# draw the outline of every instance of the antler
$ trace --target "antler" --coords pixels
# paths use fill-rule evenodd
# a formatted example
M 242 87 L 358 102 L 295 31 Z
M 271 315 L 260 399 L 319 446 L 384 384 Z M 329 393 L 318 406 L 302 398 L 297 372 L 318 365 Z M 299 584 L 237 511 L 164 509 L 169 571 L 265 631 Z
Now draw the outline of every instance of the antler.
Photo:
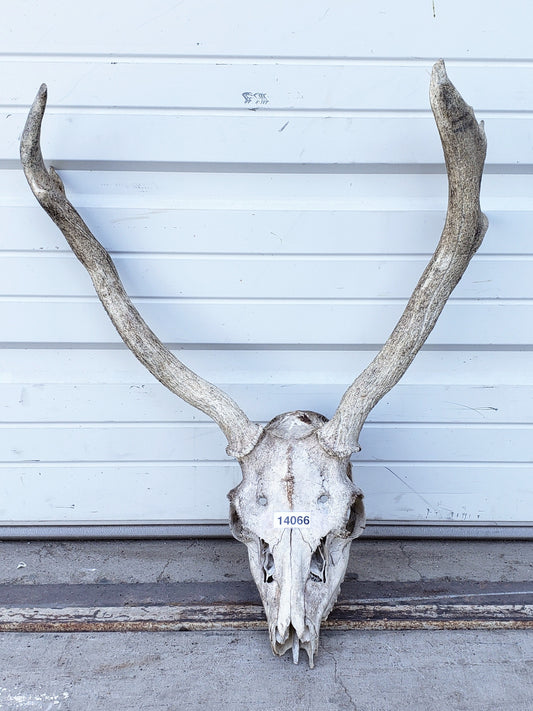
M 481 211 L 479 202 L 480 186 L 486 150 L 486 140 L 482 121 L 478 125 L 473 112 L 447 77 L 443 60 L 434 65 L 431 78 L 430 93 L 431 106 L 442 142 L 448 177 L 449 190 L 447 216 L 441 239 L 435 252 L 418 283 L 399 321 L 382 349 L 370 364 L 356 379 L 345 393 L 333 418 L 323 426 L 318 435 L 323 447 L 341 458 L 361 449 L 358 443 L 359 433 L 369 413 L 376 404 L 401 378 L 431 332 L 448 298 L 460 279 L 482 240 L 488 226 L 488 220 Z
M 360 449 L 358 442 L 359 433 L 371 409 L 400 379 L 431 332 L 445 304 L 482 240 L 489 224 L 479 205 L 480 186 L 486 150 L 483 122 L 478 125 L 473 112 L 448 79 L 443 62 L 439 61 L 433 67 L 430 90 L 430 101 L 441 139 L 448 175 L 449 188 L 447 217 L 439 244 L 415 289 L 399 321 L 380 352 L 346 391 L 334 416 L 317 433 L 324 448 L 336 456 L 345 457 Z M 21 159 L 28 182 L 37 200 L 61 230 L 75 254 L 89 272 L 98 296 L 120 335 L 132 352 L 159 381 L 177 395 L 215 420 L 228 439 L 228 453 L 240 459 L 252 451 L 264 428 L 251 422 L 233 400 L 217 387 L 197 375 L 183 364 L 164 346 L 147 325 L 129 299 L 108 253 L 92 234 L 78 213 L 66 197 L 62 181 L 54 170 L 45 167 L 40 148 L 40 131 L 46 104 L 46 86 L 42 85 L 29 113 L 21 141 Z
M 44 83 L 40 88 L 28 116 L 22 136 L 20 150 L 23 168 L 31 189 L 38 201 L 62 232 L 73 251 L 88 271 L 98 296 L 122 339 L 143 365 L 164 385 L 177 395 L 212 418 L 221 428 L 228 440 L 227 454 L 240 458 L 252 450 L 262 433 L 262 427 L 251 422 L 233 400 L 219 388 L 200 377 L 184 365 L 167 349 L 146 324 L 126 293 L 115 267 L 107 252 L 94 236 L 67 198 L 62 181 L 53 168 L 48 171 L 44 164 L 40 146 L 41 125 L 46 105 L 47 89 Z

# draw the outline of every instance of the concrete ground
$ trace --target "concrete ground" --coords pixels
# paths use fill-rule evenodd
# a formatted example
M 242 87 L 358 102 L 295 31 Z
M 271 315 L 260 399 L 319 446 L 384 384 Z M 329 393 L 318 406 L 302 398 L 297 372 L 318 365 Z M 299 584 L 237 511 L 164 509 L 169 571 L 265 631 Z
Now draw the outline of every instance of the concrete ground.
M 296 667 L 288 656 L 280 659 L 272 656 L 266 631 L 225 630 L 208 632 L 54 633 L 5 633 L 0 636 L 0 711 L 35 709 L 46 711 L 170 711 L 185 709 L 312 711 L 354 710 L 361 711 L 438 711 L 450 709 L 461 711 L 533 711 L 533 632 L 524 630 L 470 631 L 323 631 L 315 669 L 309 670 L 304 659 Z M 0 542 L 0 584 L 160 582 L 201 582 L 250 580 L 245 547 L 232 540 L 174 540 L 170 541 L 76 542 Z M 347 576 L 353 579 L 383 582 L 429 580 L 532 581 L 533 544 L 526 542 L 460 542 L 367 540 L 355 541 Z

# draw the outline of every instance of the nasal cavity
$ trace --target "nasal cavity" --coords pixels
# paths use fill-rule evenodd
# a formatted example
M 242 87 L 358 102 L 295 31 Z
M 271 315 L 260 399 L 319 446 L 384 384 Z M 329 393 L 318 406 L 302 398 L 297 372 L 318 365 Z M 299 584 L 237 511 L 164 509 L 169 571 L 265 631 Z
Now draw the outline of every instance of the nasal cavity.
M 319 545 L 314 552 L 311 559 L 309 577 L 312 581 L 324 583 L 326 582 L 326 555 L 325 551 L 326 539 L 324 536 L 321 540 Z
M 269 544 L 262 539 L 260 539 L 261 553 L 261 561 L 263 573 L 263 578 L 265 583 L 272 583 L 274 580 L 273 576 L 275 568 L 274 560 Z

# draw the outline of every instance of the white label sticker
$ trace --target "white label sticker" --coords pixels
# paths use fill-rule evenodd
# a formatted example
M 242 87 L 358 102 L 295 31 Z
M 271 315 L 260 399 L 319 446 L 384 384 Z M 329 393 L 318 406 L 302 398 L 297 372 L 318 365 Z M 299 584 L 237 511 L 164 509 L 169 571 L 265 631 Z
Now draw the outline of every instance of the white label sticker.
M 296 512 L 292 511 L 286 512 L 276 512 L 274 515 L 274 528 L 301 528 L 308 527 L 311 522 L 311 515 L 307 512 Z

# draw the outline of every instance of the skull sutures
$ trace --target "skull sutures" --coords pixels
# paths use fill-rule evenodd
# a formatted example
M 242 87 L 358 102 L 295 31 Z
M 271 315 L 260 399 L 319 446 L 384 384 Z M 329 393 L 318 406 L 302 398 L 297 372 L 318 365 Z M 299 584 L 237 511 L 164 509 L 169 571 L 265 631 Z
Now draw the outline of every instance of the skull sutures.
M 278 416 L 265 427 L 261 438 L 252 451 L 241 460 L 243 480 L 230 494 L 230 526 L 235 537 L 247 545 L 251 570 L 261 596 L 267 617 L 272 648 L 275 654 L 281 655 L 292 648 L 293 658 L 297 663 L 300 646 L 306 650 L 311 667 L 318 642 L 321 621 L 326 618 L 335 602 L 346 570 L 351 541 L 363 531 L 365 521 L 362 493 L 352 482 L 349 457 L 340 458 L 324 450 L 317 437 L 317 431 L 327 419 L 313 412 L 298 411 Z

